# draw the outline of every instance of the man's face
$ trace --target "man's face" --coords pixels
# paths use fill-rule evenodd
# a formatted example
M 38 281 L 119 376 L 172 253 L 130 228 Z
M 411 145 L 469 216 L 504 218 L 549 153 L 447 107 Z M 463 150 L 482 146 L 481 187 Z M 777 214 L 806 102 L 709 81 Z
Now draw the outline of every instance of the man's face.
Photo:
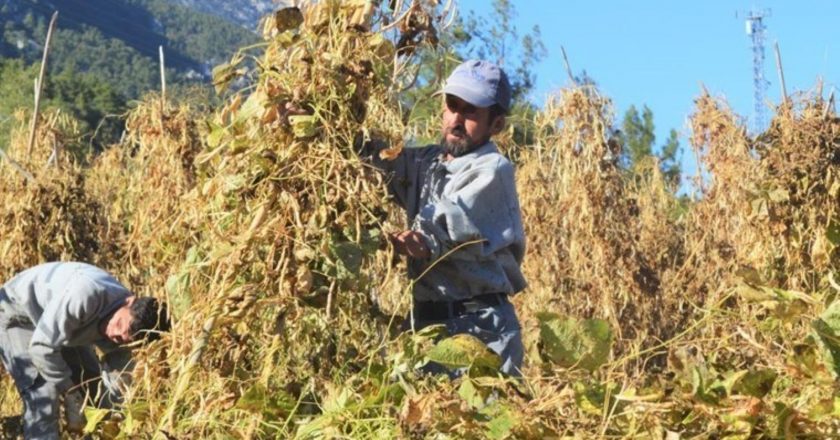
M 449 154 L 456 157 L 466 153 L 477 147 L 487 143 L 494 132 L 493 121 L 490 121 L 490 109 L 477 107 L 456 96 L 447 94 L 445 97 L 441 144 Z
M 105 330 L 105 336 L 111 341 L 119 345 L 127 344 L 133 341 L 133 336 L 130 331 L 131 325 L 134 318 L 130 311 L 130 307 L 133 303 L 136 297 L 132 296 L 126 300 L 126 303 L 115 312 L 107 323 Z

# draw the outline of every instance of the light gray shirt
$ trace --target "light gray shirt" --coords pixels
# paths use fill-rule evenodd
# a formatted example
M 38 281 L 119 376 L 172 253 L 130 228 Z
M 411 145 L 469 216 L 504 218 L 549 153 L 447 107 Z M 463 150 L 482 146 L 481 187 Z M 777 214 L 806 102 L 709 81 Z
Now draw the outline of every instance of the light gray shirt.
M 69 262 L 42 264 L 21 272 L 4 285 L 5 295 L 3 311 L 4 321 L 12 325 L 16 322 L 34 327 L 29 349 L 33 363 L 43 378 L 52 383 L 62 392 L 72 386 L 71 371 L 61 353 L 61 348 L 95 345 L 105 353 L 125 358 L 125 350 L 107 339 L 100 331 L 99 324 L 125 303 L 131 292 L 105 271 L 89 264 Z
M 513 164 L 490 142 L 467 154 L 445 162 L 442 147 L 406 148 L 395 161 L 375 160 L 379 167 L 392 174 L 389 189 L 399 205 L 406 210 L 411 229 L 420 233 L 431 251 L 431 257 L 427 259 L 409 259 L 409 275 L 415 280 L 414 289 L 415 299 L 419 301 L 454 301 L 488 293 L 501 293 L 512 295 L 524 289 L 527 285 L 520 267 L 525 253 L 525 239 L 515 181 Z

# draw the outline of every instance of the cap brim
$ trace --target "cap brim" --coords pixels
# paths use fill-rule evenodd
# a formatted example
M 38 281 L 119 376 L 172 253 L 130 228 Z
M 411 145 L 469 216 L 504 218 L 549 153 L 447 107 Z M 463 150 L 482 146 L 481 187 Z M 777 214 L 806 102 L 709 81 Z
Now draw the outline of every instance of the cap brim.
M 456 84 L 448 84 L 437 94 L 448 94 L 453 95 L 477 107 L 484 108 L 491 107 L 496 103 L 494 99 L 476 90 Z

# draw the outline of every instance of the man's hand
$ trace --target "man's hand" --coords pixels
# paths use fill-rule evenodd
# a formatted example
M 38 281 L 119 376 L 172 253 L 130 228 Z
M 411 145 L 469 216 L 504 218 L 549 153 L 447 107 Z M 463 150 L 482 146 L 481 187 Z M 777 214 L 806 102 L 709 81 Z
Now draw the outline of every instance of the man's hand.
M 84 406 L 84 396 L 79 390 L 75 390 L 69 391 L 64 395 L 64 412 L 68 430 L 73 433 L 77 434 L 81 434 L 86 424 L 86 420 L 83 412 Z
M 283 124 L 289 125 L 289 116 L 301 116 L 310 115 L 312 111 L 308 111 L 294 102 L 286 102 L 279 110 L 279 115 Z
M 397 234 L 391 234 L 389 238 L 397 253 L 417 259 L 426 259 L 430 257 L 431 253 L 421 234 L 415 231 L 408 230 Z

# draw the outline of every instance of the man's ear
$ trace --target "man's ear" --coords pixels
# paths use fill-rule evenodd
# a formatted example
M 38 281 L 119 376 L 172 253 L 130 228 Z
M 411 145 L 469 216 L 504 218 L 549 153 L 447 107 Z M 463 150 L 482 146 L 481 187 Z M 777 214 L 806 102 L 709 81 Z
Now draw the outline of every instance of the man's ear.
M 503 115 L 497 115 L 490 125 L 491 135 L 496 135 L 500 133 L 504 130 L 506 123 L 506 117 Z

